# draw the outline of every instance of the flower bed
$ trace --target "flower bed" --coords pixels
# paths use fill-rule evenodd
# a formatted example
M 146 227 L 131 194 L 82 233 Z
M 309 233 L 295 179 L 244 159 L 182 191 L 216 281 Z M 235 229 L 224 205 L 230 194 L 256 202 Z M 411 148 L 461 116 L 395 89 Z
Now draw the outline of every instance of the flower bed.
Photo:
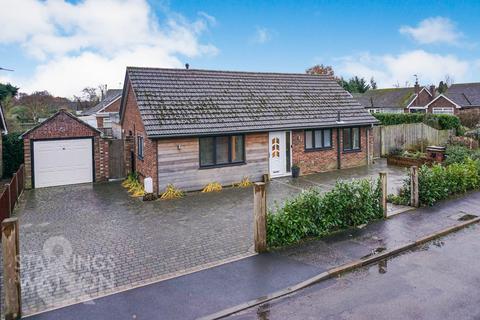
M 431 165 L 433 164 L 433 160 L 426 158 L 414 158 L 396 155 L 389 155 L 387 158 L 387 163 L 388 165 L 392 165 L 404 167 L 418 166 L 419 167 L 425 164 L 427 165 Z

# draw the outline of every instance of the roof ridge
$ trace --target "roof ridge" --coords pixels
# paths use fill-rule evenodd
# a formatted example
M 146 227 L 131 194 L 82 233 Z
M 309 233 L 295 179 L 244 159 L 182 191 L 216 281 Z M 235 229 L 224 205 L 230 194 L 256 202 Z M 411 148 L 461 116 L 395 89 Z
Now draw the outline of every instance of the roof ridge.
M 254 71 L 243 71 L 229 70 L 207 69 L 196 69 L 188 68 L 190 69 L 178 68 L 173 68 L 151 67 L 147 67 L 127 66 L 127 71 L 136 69 L 158 71 L 171 71 L 194 72 L 217 73 L 236 74 L 267 75 L 285 75 L 290 76 L 295 75 L 305 77 L 320 77 L 329 78 L 333 77 L 329 75 L 313 74 L 304 73 L 286 72 L 276 72 Z

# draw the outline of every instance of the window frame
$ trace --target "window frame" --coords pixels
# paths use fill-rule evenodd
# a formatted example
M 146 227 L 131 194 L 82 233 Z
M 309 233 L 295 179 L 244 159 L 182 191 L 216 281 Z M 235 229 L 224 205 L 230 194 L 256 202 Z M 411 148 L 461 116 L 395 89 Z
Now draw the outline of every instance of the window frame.
M 141 134 L 137 135 L 137 157 L 141 160 L 145 159 L 144 158 L 144 138 Z
M 333 129 L 331 128 L 322 128 L 318 129 L 308 129 L 304 130 L 304 148 L 305 152 L 308 152 L 326 150 L 333 149 Z M 321 131 L 321 133 L 322 147 L 315 147 L 315 131 Z M 323 147 L 324 139 L 324 131 L 326 131 L 327 130 L 331 131 L 330 132 L 330 146 L 325 147 L 324 145 Z M 306 136 L 308 131 L 312 131 L 312 148 L 308 148 L 306 144 L 307 141 Z
M 362 151 L 361 138 L 361 127 L 360 127 L 354 126 L 356 127 L 346 127 L 342 128 L 342 149 L 344 153 L 360 152 Z M 351 142 L 352 147 L 350 148 L 345 148 L 345 138 L 344 140 L 345 135 L 344 131 L 345 129 L 349 129 L 350 131 L 349 137 Z M 353 148 L 353 129 L 354 129 L 357 128 L 358 130 L 358 148 Z
M 198 137 L 198 147 L 199 145 L 198 153 L 199 169 L 206 169 L 222 167 L 234 166 L 246 164 L 246 149 L 245 134 L 227 134 L 229 135 L 224 135 L 206 136 Z M 202 138 L 213 138 L 213 158 L 215 163 L 210 165 L 202 165 L 201 160 L 201 149 L 200 144 Z M 226 163 L 217 164 L 217 138 L 221 137 L 228 137 L 228 162 Z M 243 143 L 242 150 L 243 148 L 243 159 L 240 161 L 232 161 L 232 136 L 241 136 Z

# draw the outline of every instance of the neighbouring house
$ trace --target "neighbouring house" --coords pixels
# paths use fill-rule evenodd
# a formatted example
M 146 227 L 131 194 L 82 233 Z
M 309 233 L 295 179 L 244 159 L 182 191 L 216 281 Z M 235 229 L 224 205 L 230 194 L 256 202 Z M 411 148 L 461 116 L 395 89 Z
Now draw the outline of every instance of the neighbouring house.
M 456 114 L 473 109 L 480 108 L 480 83 L 461 83 L 459 84 L 452 84 L 443 94 L 439 94 L 429 105 L 427 105 L 429 112 L 438 113 L 443 113 Z M 443 112 L 438 112 L 439 110 Z
M 121 138 L 121 128 L 119 122 L 119 113 L 122 94 L 123 89 L 108 89 L 104 98 L 95 106 L 82 112 L 80 118 L 82 120 L 103 132 L 105 136 L 119 138 Z
M 465 110 L 476 108 L 480 108 L 480 83 L 472 83 L 452 84 L 444 93 L 439 94 L 434 86 L 426 87 L 421 88 L 417 83 L 414 87 L 406 88 L 391 88 L 370 90 L 362 94 L 353 94 L 354 98 L 358 101 L 371 113 L 381 112 L 398 113 L 413 113 L 417 112 L 439 114 L 457 114 Z
M 378 121 L 358 103 L 329 76 L 298 74 L 243 72 L 127 67 L 120 112 L 123 137 L 134 141 L 131 152 L 132 166 L 142 179 L 146 177 L 152 177 L 155 193 L 161 193 L 169 183 L 186 191 L 199 190 L 212 181 L 230 185 L 247 177 L 253 181 L 260 181 L 264 174 L 269 174 L 271 178 L 291 175 L 292 164 L 298 165 L 302 174 L 307 174 L 366 165 L 372 160 L 372 127 Z
M 435 98 L 436 86 L 424 87 L 420 87 L 417 82 L 414 87 L 396 88 L 390 88 L 369 90 L 362 94 L 353 94 L 353 97 L 371 113 L 405 113 L 425 112 L 426 106 Z
M 41 123 L 22 134 L 24 145 L 25 182 L 27 188 L 34 188 L 83 183 L 109 180 L 108 141 L 101 138 L 101 132 L 75 116 L 62 109 Z
M 7 134 L 8 133 L 7 126 L 5 118 L 2 104 L 0 102 L 0 179 L 3 175 L 3 135 Z

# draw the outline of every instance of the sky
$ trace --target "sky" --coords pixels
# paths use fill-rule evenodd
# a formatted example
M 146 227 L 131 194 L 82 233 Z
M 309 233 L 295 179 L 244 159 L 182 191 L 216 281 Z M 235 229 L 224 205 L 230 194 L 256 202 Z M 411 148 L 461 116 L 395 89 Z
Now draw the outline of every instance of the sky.
M 0 71 L 0 82 L 9 82 L 20 87 L 23 93 L 46 89 L 54 95 L 72 97 L 79 94 L 84 87 L 95 87 L 105 84 L 110 88 L 122 88 L 126 66 L 139 66 L 183 68 L 185 63 L 189 63 L 191 68 L 204 69 L 304 73 L 307 68 L 317 64 L 332 65 L 337 76 L 374 78 L 380 87 L 413 85 L 417 74 L 422 85 L 436 84 L 447 77 L 456 82 L 480 82 L 480 1 L 360 1 L 277 1 L 247 0 L 229 1 L 174 0 L 168 1 L 138 0 L 0 0 L 0 67 L 14 69 L 14 72 Z

